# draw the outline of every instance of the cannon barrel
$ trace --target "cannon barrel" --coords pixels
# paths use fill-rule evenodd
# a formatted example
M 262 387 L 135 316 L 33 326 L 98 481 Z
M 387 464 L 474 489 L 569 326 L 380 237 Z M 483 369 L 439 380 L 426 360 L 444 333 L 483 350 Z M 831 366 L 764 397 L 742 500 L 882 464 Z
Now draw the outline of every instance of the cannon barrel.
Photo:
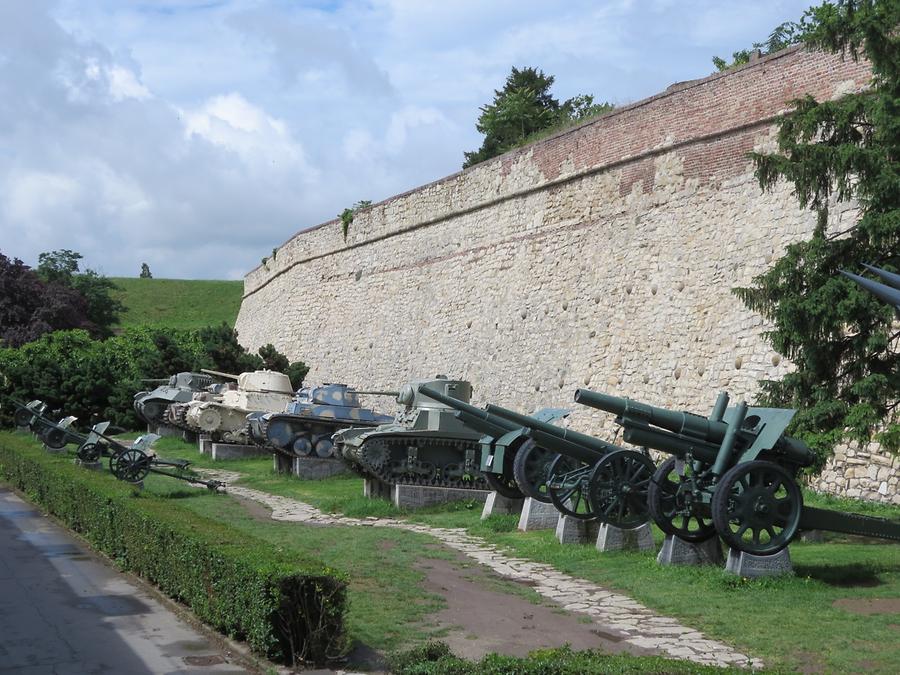
M 572 450 L 576 447 L 580 447 L 588 451 L 587 455 L 581 452 L 575 457 L 584 461 L 595 462 L 610 451 L 620 449 L 619 447 L 605 442 L 592 436 L 540 421 L 535 419 L 495 405 L 487 405 L 487 411 L 515 422 L 532 431 L 529 435 L 541 446 L 565 454 L 572 454 Z M 566 452 L 553 446 L 566 447 Z M 554 440 L 564 441 L 565 444 L 554 443 Z M 582 458 L 589 455 L 590 459 Z
M 464 411 L 457 411 L 454 416 L 469 427 L 483 434 L 494 437 L 496 439 L 508 432 L 522 428 L 513 423 L 487 414 L 483 417 L 476 417 Z
M 724 440 L 729 424 L 686 412 L 675 412 L 641 403 L 630 399 L 617 397 L 584 389 L 577 389 L 574 399 L 578 403 L 634 420 L 639 420 L 683 436 L 690 436 L 710 443 L 719 444 Z
M 398 397 L 400 393 L 399 391 L 395 391 L 369 390 L 355 390 L 356 394 L 366 395 L 385 396 Z
M 446 395 L 423 384 L 418 386 L 418 392 L 426 396 L 477 419 L 483 420 L 499 426 L 496 421 L 490 421 L 490 416 L 487 411 L 455 398 Z M 518 425 L 513 428 L 520 428 L 522 425 Z M 512 428 L 506 428 L 508 432 Z
M 213 370 L 209 369 L 201 369 L 201 372 L 212 375 L 216 376 L 235 380 L 239 380 L 239 375 L 231 374 Z

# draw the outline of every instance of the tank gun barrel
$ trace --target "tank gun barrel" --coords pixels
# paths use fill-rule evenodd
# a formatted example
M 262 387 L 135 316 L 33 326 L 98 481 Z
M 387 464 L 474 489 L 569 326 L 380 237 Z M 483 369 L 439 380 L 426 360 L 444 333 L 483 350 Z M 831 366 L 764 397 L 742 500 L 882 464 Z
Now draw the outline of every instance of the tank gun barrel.
M 138 381 L 148 383 L 167 383 L 169 380 L 169 378 L 143 378 Z
M 238 380 L 240 375 L 231 374 L 213 370 L 209 369 L 201 369 L 201 372 L 204 373 L 220 377 L 229 379 Z
M 396 398 L 400 393 L 399 391 L 385 390 L 355 390 L 357 394 L 365 395 L 384 396 L 388 396 Z

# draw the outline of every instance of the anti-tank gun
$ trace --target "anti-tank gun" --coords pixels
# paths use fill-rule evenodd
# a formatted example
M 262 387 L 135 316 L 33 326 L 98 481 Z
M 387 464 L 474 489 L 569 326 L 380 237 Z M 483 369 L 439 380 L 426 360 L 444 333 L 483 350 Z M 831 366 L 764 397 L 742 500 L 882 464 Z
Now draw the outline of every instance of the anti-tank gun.
M 815 529 L 900 540 L 900 524 L 881 519 L 805 507 L 797 477 L 800 470 L 813 464 L 815 455 L 803 442 L 784 433 L 794 415 L 795 410 L 752 407 L 743 402 L 730 408 L 728 394 L 720 394 L 709 417 L 683 412 L 676 412 L 580 388 L 575 395 L 576 402 L 615 414 L 626 442 L 672 455 L 655 472 L 647 495 L 650 514 L 664 532 L 695 543 L 718 535 L 731 547 L 754 555 L 773 555 L 788 545 L 799 530 Z
M 514 483 L 524 494 L 554 505 L 561 513 L 580 519 L 598 520 L 624 528 L 635 527 L 647 521 L 646 496 L 650 478 L 655 468 L 649 457 L 642 453 L 622 448 L 585 434 L 550 423 L 569 413 L 564 410 L 550 409 L 528 416 L 491 404 L 484 409 L 454 401 L 442 401 L 458 410 L 457 417 L 467 424 L 482 431 L 482 471 L 507 485 L 511 475 Z M 424 391 L 431 397 L 434 392 Z

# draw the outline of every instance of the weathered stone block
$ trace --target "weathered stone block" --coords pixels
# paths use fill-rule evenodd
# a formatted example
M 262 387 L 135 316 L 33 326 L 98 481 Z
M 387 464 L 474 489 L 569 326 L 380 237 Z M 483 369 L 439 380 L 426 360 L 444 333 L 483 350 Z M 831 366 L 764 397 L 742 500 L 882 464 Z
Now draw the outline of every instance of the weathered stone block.
M 181 437 L 184 431 L 183 429 L 166 425 L 161 424 L 156 426 L 156 429 L 152 432 L 157 434 L 162 437 Z
M 364 496 L 371 499 L 384 499 L 391 500 L 392 496 L 392 486 L 374 478 L 368 477 L 364 479 L 363 490 Z
M 242 445 L 213 442 L 211 445 L 211 450 L 210 454 L 213 461 L 217 461 L 239 459 L 245 459 L 268 456 L 271 452 L 259 446 L 251 445 Z
M 551 529 L 556 527 L 558 521 L 559 513 L 552 504 L 544 503 L 529 497 L 524 501 L 518 526 L 518 529 L 522 531 L 529 531 L 541 529 Z
M 202 434 L 198 436 L 198 450 L 202 455 L 206 455 L 211 454 L 212 448 L 212 438 L 208 435 Z
M 103 471 L 103 465 L 101 461 L 92 461 L 86 462 L 77 458 L 73 461 L 76 465 L 88 470 L 97 471 Z
M 342 474 L 347 472 L 348 468 L 344 462 L 337 458 L 303 457 L 294 457 L 292 464 L 292 471 L 294 475 L 302 479 L 315 480 L 321 480 L 336 475 Z
M 30 427 L 26 425 L 27 426 L 17 426 L 16 425 L 15 430 L 20 433 L 31 433 L 31 431 Z
M 603 552 L 630 550 L 649 551 L 655 547 L 651 528 L 648 522 L 635 528 L 623 529 L 604 523 L 600 525 L 596 541 L 596 547 L 598 551 Z
M 600 524 L 595 521 L 589 521 L 577 519 L 560 513 L 558 518 L 555 535 L 560 544 L 582 544 L 596 541 L 599 533 Z
M 492 492 L 487 496 L 480 520 L 486 520 L 490 515 L 509 514 L 520 514 L 524 503 L 524 499 L 514 499 L 503 496 L 496 492 Z
M 391 491 L 391 501 L 399 508 L 408 508 L 413 509 L 431 505 L 464 500 L 474 500 L 485 501 L 491 492 L 484 490 L 478 490 L 394 484 Z
M 788 547 L 775 554 L 764 556 L 758 556 L 733 549 L 729 549 L 725 570 L 731 573 L 743 577 L 752 578 L 790 574 L 793 570 Z
M 657 556 L 657 562 L 661 565 L 721 565 L 724 561 L 720 539 L 714 536 L 702 542 L 692 543 L 671 535 L 667 535 Z
M 273 471 L 277 473 L 293 473 L 293 458 L 289 457 L 277 452 L 273 452 Z

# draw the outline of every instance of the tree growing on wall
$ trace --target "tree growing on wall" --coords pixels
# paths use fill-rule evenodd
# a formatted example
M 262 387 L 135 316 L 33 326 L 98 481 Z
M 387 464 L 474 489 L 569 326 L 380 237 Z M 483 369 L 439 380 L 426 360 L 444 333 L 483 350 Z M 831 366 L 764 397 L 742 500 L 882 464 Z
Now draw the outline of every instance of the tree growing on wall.
M 485 136 L 479 150 L 465 153 L 465 168 L 499 155 L 530 140 L 538 132 L 564 126 L 610 110 L 613 106 L 607 103 L 595 103 L 592 95 L 578 95 L 561 103 L 549 92 L 556 78 L 545 74 L 538 69 L 527 67 L 520 69 L 513 67 L 502 89 L 495 90 L 493 102 L 482 106 L 476 129 Z
M 752 155 L 761 187 L 771 189 L 780 179 L 790 182 L 801 206 L 817 212 L 817 224 L 810 239 L 788 247 L 784 256 L 767 272 L 755 278 L 752 287 L 735 290 L 747 306 L 761 313 L 775 324 L 768 336 L 776 350 L 793 361 L 797 369 L 779 381 L 762 382 L 762 402 L 800 408 L 793 426 L 824 458 L 846 434 L 862 440 L 874 437 L 891 450 L 900 448 L 898 409 L 900 395 L 900 342 L 892 309 L 838 274 L 841 268 L 860 273 L 864 262 L 895 272 L 900 271 L 900 7 L 898 0 L 842 0 L 810 9 L 802 19 L 806 46 L 869 61 L 873 75 L 869 89 L 836 100 L 818 101 L 809 96 L 793 102 L 793 111 L 779 120 L 777 153 Z M 856 200 L 860 214 L 848 227 L 829 227 L 829 204 Z
M 781 24 L 774 29 L 766 41 L 753 43 L 751 48 L 734 51 L 730 62 L 718 56 L 712 57 L 712 62 L 718 71 L 726 71 L 749 62 L 754 51 L 759 51 L 760 55 L 770 54 L 795 44 L 800 40 L 803 33 L 803 28 L 800 23 L 789 21 Z

